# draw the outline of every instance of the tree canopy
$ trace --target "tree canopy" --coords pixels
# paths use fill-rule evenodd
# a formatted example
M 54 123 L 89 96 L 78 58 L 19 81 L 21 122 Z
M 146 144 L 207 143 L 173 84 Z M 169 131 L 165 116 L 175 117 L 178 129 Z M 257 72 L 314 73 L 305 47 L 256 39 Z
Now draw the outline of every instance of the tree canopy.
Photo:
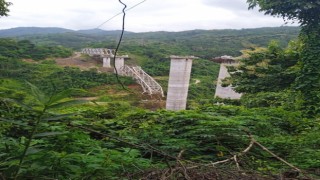
M 319 47 L 320 43 L 320 37 L 319 33 L 320 29 L 320 0 L 268 0 L 270 1 L 262 0 L 246 0 L 249 4 L 249 9 L 259 6 L 260 7 L 259 11 L 262 11 L 270 15 L 283 17 L 284 19 L 293 20 L 297 20 L 301 25 L 301 31 L 299 37 L 303 44 L 300 58 L 299 59 L 299 63 L 301 67 L 300 72 L 296 79 L 296 83 L 293 89 L 300 91 L 302 94 L 302 98 L 306 114 L 313 116 L 319 114 L 320 114 L 320 98 L 319 94 L 320 84 L 320 51 Z
M 229 71 L 231 72 L 232 82 L 237 92 L 246 93 L 274 92 L 282 91 L 291 87 L 291 86 L 295 81 L 299 68 L 297 64 L 298 59 L 300 54 L 301 42 L 290 41 L 288 48 L 281 48 L 276 41 L 272 41 L 267 48 L 256 48 L 253 50 L 249 50 L 241 51 L 244 53 L 243 58 L 240 65 L 235 68 L 230 66 Z M 225 81 L 228 83 L 228 80 Z
M 284 18 L 284 19 L 293 20 L 298 20 L 301 25 L 314 24 L 315 24 L 319 23 L 320 17 L 320 1 L 318 0 L 271 0 L 267 1 L 263 0 L 246 0 L 249 4 L 249 9 L 253 9 L 254 7 L 259 6 L 260 7 L 259 11 L 263 11 L 266 15 L 267 14 L 274 16 L 280 16 Z
M 0 17 L 4 16 L 8 16 L 9 9 L 7 8 L 11 5 L 13 4 L 11 2 L 7 2 L 4 0 L 0 0 Z

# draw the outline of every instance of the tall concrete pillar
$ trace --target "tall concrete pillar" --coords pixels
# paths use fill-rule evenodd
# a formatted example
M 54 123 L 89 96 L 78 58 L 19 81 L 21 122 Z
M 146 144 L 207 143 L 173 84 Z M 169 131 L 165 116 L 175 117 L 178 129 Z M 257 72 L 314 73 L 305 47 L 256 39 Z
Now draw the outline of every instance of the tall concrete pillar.
M 120 68 L 124 66 L 124 58 L 122 57 L 116 57 L 115 61 L 115 65 L 114 65 L 117 70 L 118 74 L 122 75 L 121 74 L 121 72 Z M 116 70 L 113 71 L 116 73 Z
M 192 64 L 192 60 L 196 58 L 197 57 L 191 56 L 182 57 L 178 56 L 170 56 L 171 60 L 170 70 L 167 95 L 166 108 L 168 110 L 185 110 L 186 108 L 187 99 L 189 84 L 191 72 Z
M 230 75 L 228 71 L 228 66 L 237 66 L 239 65 L 239 61 L 231 56 L 224 55 L 224 56 L 214 58 L 212 61 L 219 63 L 220 63 L 220 69 L 216 87 L 215 96 L 216 97 L 227 99 L 240 99 L 242 95 L 243 94 L 238 93 L 234 91 L 232 86 L 230 85 L 226 87 L 222 87 L 222 82 L 224 78 L 230 77 Z
M 124 65 L 124 62 L 125 58 L 129 58 L 129 56 L 127 55 L 121 55 L 123 56 L 118 56 L 115 58 L 115 62 L 114 66 L 117 70 L 119 75 L 120 75 L 124 74 L 121 72 L 121 67 L 125 66 Z M 114 69 L 114 73 L 116 73 L 115 71 Z
M 226 87 L 222 87 L 222 82 L 224 78 L 230 77 L 230 75 L 227 68 L 229 66 L 234 66 L 239 65 L 235 63 L 233 64 L 221 63 L 220 68 L 217 84 L 215 93 L 215 97 L 217 97 L 225 99 L 240 99 L 242 95 L 243 94 L 238 93 L 234 91 L 232 86 L 230 85 Z
M 103 67 L 111 68 L 109 67 L 111 67 L 111 62 L 110 64 L 111 60 L 110 57 L 103 57 Z

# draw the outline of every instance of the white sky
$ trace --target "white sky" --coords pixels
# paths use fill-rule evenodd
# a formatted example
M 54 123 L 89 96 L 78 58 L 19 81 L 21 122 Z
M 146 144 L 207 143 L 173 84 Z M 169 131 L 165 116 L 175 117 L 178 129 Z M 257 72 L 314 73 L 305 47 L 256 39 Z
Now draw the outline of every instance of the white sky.
M 127 12 L 126 23 L 125 30 L 136 32 L 159 31 L 178 31 L 198 29 L 234 29 L 263 27 L 269 27 L 285 25 L 282 19 L 269 16 L 255 10 L 248 10 L 246 0 L 146 0 L 144 3 Z M 14 4 L 10 7 L 10 16 L 0 18 L 0 29 L 6 29 L 16 27 L 61 27 L 75 30 L 84 29 L 92 29 L 97 27 L 105 21 L 121 11 L 123 7 L 117 0 L 6 0 Z M 120 15 L 102 26 L 101 29 L 108 30 L 114 30 L 121 29 L 122 21 L 122 16 Z M 122 0 L 129 8 L 143 0 Z

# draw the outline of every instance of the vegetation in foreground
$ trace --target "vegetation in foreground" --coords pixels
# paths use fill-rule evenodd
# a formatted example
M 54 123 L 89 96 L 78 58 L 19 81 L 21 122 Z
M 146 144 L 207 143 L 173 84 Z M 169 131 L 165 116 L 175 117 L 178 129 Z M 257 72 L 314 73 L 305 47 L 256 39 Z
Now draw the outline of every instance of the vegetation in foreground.
M 196 78 L 201 83 L 193 83 L 190 89 L 190 98 L 188 110 L 176 112 L 162 110 L 152 111 L 137 106 L 139 99 L 136 93 L 121 90 L 115 77 L 110 74 L 100 73 L 96 70 L 82 71 L 76 68 L 62 68 L 55 65 L 54 58 L 67 56 L 70 51 L 62 47 L 46 47 L 35 45 L 28 41 L 19 41 L 2 39 L 0 66 L 1 87 L 0 92 L 0 173 L 1 179 L 251 179 L 319 179 L 320 155 L 320 127 L 319 114 L 311 113 L 303 108 L 305 103 L 304 96 L 300 91 L 294 90 L 296 78 L 300 76 L 301 66 L 299 59 L 305 52 L 302 41 L 292 42 L 285 48 L 272 41 L 267 48 L 248 52 L 239 67 L 242 73 L 233 68 L 234 74 L 228 83 L 236 84 L 237 90 L 246 93 L 240 101 L 224 100 L 225 106 L 217 105 L 218 100 L 213 98 L 213 80 L 216 79 L 218 66 L 205 59 L 196 62 L 193 71 L 193 82 Z M 136 62 L 142 62 L 149 57 L 142 52 L 136 54 Z M 126 86 L 134 84 L 132 80 L 123 77 L 121 80 Z M 160 48 L 151 50 L 159 53 L 163 58 L 167 55 Z M 154 74 L 167 70 L 167 66 L 163 66 L 161 70 L 154 68 Z M 86 97 L 95 97 L 94 102 L 88 102 Z M 24 61 L 30 58 L 38 60 L 30 63 Z M 165 59 L 155 59 L 165 64 Z M 166 77 L 160 77 L 163 81 L 165 85 Z

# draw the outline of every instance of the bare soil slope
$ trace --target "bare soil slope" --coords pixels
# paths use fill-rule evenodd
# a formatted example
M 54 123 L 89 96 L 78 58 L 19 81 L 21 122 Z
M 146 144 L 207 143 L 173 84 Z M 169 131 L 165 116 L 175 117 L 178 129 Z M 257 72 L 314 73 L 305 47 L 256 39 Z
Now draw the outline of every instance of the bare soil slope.
M 106 72 L 110 71 L 110 68 L 103 68 L 102 65 L 102 58 L 98 57 L 91 57 L 83 55 L 79 52 L 75 52 L 73 56 L 66 58 L 59 58 L 55 59 L 57 65 L 64 67 L 68 66 L 71 67 L 77 67 L 83 70 L 88 70 L 94 68 L 95 68 L 102 72 Z

